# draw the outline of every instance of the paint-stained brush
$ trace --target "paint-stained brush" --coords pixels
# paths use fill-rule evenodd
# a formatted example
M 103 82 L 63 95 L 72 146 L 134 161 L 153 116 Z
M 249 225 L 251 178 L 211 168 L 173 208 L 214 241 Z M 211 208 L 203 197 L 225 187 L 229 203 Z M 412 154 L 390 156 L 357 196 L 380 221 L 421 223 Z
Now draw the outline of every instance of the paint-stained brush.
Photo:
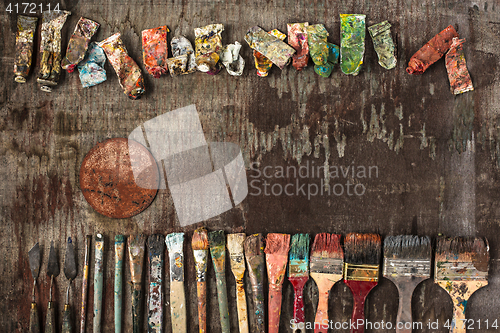
M 115 243 L 114 247 L 115 253 L 115 265 L 114 288 L 114 313 L 115 333 L 122 333 L 122 298 L 123 264 L 125 245 L 125 239 L 124 235 L 115 235 Z
M 265 262 L 264 249 L 264 239 L 262 234 L 254 234 L 247 237 L 244 244 L 245 257 L 247 262 L 251 286 L 252 286 L 252 297 L 254 308 L 254 317 L 253 327 L 255 332 L 262 333 L 266 333 L 265 324 L 265 311 L 264 288 Z
M 489 253 L 489 245 L 486 239 L 470 237 L 459 237 L 453 238 L 439 237 L 437 243 L 435 257 L 435 282 L 449 293 L 453 301 L 454 309 L 450 332 L 455 333 L 466 333 L 466 322 L 465 313 L 468 300 L 473 293 L 480 288 L 488 285 Z
M 342 279 L 342 274 L 344 255 L 341 243 L 341 235 L 325 233 L 321 233 L 316 235 L 312 246 L 310 262 L 310 276 L 315 282 L 318 288 L 318 292 L 319 296 L 315 319 L 314 328 L 314 333 L 324 332 L 328 332 L 328 300 L 330 291 L 334 284 Z
M 208 240 L 213 264 L 216 275 L 216 283 L 218 295 L 219 310 L 222 333 L 229 333 L 230 331 L 229 312 L 228 307 L 227 292 L 225 274 L 225 239 L 223 230 L 208 232 Z
M 364 311 L 365 300 L 369 292 L 378 284 L 381 253 L 381 237 L 377 234 L 369 234 L 349 233 L 344 240 L 344 265 L 343 270 L 344 278 L 344 282 L 350 289 L 353 295 L 354 301 L 354 306 L 351 321 L 353 324 L 350 331 L 352 333 L 364 333 L 365 316 Z M 364 324 L 357 324 L 362 322 Z
M 266 254 L 266 258 L 267 272 L 269 284 L 269 292 L 268 309 L 269 313 L 268 322 L 268 333 L 278 333 L 281 309 L 282 297 L 282 287 L 288 259 L 288 254 L 290 246 L 290 234 L 283 234 L 271 233 L 267 235 L 265 252 Z
M 39 243 L 37 242 L 32 248 L 29 252 L 29 264 L 33 279 L 32 301 L 30 310 L 30 314 L 29 333 L 40 333 L 40 324 L 35 296 L 36 282 L 39 274 L 40 268 L 40 259 L 41 259 Z
M 47 312 L 46 319 L 45 329 L 45 333 L 56 333 L 55 311 L 55 307 L 52 301 L 52 292 L 53 282 L 54 278 L 58 276 L 60 272 L 56 250 L 55 250 L 53 241 L 51 241 L 51 245 L 49 255 L 49 259 L 47 271 L 47 274 L 50 278 L 50 286 L 49 293 L 50 293 Z
M 172 333 L 186 333 L 187 331 L 186 304 L 184 286 L 184 268 L 183 251 L 184 233 L 172 233 L 167 235 L 165 240 L 169 253 L 170 275 L 170 303 L 171 311 Z
M 245 269 L 245 265 L 243 244 L 246 237 L 245 233 L 227 234 L 227 246 L 230 256 L 230 261 L 231 269 L 235 278 L 236 282 L 237 306 L 239 329 L 240 333 L 249 333 L 246 297 L 243 280 Z
M 61 333 L 70 333 L 74 330 L 71 321 L 71 313 L 69 301 L 69 297 L 71 282 L 76 278 L 77 274 L 77 270 L 75 253 L 73 243 L 71 237 L 69 237 L 67 243 L 65 259 L 64 271 L 65 275 L 68 280 L 68 285 L 66 293 L 66 301 L 64 307 L 62 328 Z
M 103 303 L 102 296 L 103 298 L 103 267 L 104 263 L 103 259 L 104 251 L 104 239 L 102 234 L 97 234 L 95 238 L 95 256 L 94 279 L 94 309 L 93 328 L 93 332 L 98 333 L 102 332 L 101 331 L 102 303 Z
M 383 276 L 391 281 L 396 285 L 399 295 L 399 303 L 396 332 L 399 333 L 412 333 L 412 326 L 411 301 L 413 292 L 417 285 L 424 280 L 430 278 L 431 270 L 431 263 L 432 249 L 430 237 L 421 237 L 410 235 L 400 235 L 398 236 L 389 236 L 384 239 L 384 257 Z
M 148 306 L 148 333 L 163 333 L 163 316 L 162 283 L 162 273 L 164 262 L 165 238 L 163 235 L 159 234 L 149 236 L 148 240 L 149 264 L 150 268 L 149 283 Z
M 142 234 L 132 235 L 127 239 L 131 279 L 131 283 L 132 319 L 133 325 L 132 329 L 133 333 L 138 333 L 142 332 L 141 320 L 142 306 L 142 284 L 143 266 L 146 236 Z
M 206 320 L 206 279 L 207 263 L 208 247 L 209 249 L 207 231 L 203 226 L 194 231 L 192 242 L 192 247 L 196 270 L 197 282 L 198 315 L 199 329 L 199 333 L 207 333 Z
M 85 252 L 83 272 L 82 283 L 82 294 L 81 303 L 80 326 L 80 332 L 83 333 L 85 332 L 86 322 L 87 302 L 88 286 L 89 269 L 90 261 L 90 256 L 92 236 L 87 234 L 85 245 Z
M 305 323 L 304 305 L 303 298 L 303 289 L 309 278 L 309 252 L 310 238 L 308 234 L 294 234 L 291 239 L 291 243 L 289 255 L 288 278 L 294 289 L 294 300 L 293 327 L 293 332 L 299 331 L 298 327 L 302 327 Z

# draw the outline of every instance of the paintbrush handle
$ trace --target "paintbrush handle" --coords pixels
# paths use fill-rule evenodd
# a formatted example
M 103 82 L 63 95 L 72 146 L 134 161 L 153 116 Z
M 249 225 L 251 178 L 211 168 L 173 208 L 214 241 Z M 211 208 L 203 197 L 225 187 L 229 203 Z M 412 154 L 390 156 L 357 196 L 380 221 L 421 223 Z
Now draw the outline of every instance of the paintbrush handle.
M 216 282 L 218 294 L 219 307 L 219 311 L 221 324 L 221 333 L 229 333 L 230 331 L 229 312 L 228 308 L 227 291 L 225 275 L 224 271 L 216 273 Z
M 207 332 L 206 323 L 206 281 L 197 281 L 197 288 L 198 310 L 199 332 L 200 333 L 205 333 Z
M 46 323 L 44 333 L 56 333 L 55 313 L 54 305 L 52 301 L 49 301 L 48 304 L 47 314 L 46 319 Z
M 325 284 L 323 280 L 318 283 L 317 281 L 318 291 L 318 304 L 316 312 L 314 328 L 314 333 L 322 333 L 328 331 L 328 325 L 323 326 L 324 323 L 328 324 L 328 307 L 329 293 L 333 283 Z
M 353 295 L 354 300 L 353 311 L 352 315 L 351 320 L 354 324 L 351 328 L 350 333 L 364 333 L 364 325 L 365 317 L 364 310 L 365 300 L 368 294 L 379 282 L 373 281 L 364 281 L 348 280 L 344 280 L 344 281 L 350 289 Z M 360 325 L 357 325 L 359 320 Z M 363 321 L 363 324 L 360 323 Z
M 124 235 L 115 235 L 115 243 L 114 247 L 115 251 L 115 264 L 114 287 L 114 319 L 115 333 L 122 333 L 122 311 L 123 277 L 123 262 L 125 246 L 124 239 Z
M 85 333 L 86 319 L 87 304 L 88 282 L 89 270 L 90 252 L 91 242 L 92 236 L 88 235 L 86 237 L 86 241 L 85 254 L 83 271 L 82 284 L 82 295 L 81 304 L 80 327 L 80 333 Z
M 236 281 L 237 304 L 238 313 L 239 331 L 241 333 L 249 333 L 248 321 L 247 308 L 246 297 L 243 280 Z
M 102 302 L 103 292 L 103 252 L 104 242 L 101 237 L 99 240 L 96 237 L 95 248 L 95 257 L 94 280 L 94 307 L 93 330 L 94 333 L 100 333 L 101 331 Z
M 268 328 L 268 333 L 279 333 L 279 326 L 281 309 L 282 299 L 282 285 L 269 284 L 269 294 L 268 309 L 269 313 Z
M 399 299 L 399 304 L 397 317 L 396 322 L 396 333 L 412 333 L 412 317 L 411 304 L 413 292 L 418 284 L 426 278 L 419 278 L 415 277 L 411 278 L 397 278 L 393 279 L 390 277 L 386 277 L 390 280 L 396 285 L 398 289 Z
M 171 311 L 172 333 L 187 333 L 186 312 L 186 304 L 184 287 L 184 283 L 185 282 L 181 281 L 174 280 L 170 282 L 170 301 Z
M 294 290 L 294 311 L 293 316 L 295 327 L 292 331 L 294 332 L 301 329 L 298 328 L 303 326 L 305 322 L 304 306 L 303 297 L 303 290 L 305 285 L 308 280 L 308 276 L 303 277 L 289 277 L 289 281 L 292 283 Z M 303 324 L 299 326 L 299 324 Z
M 254 310 L 254 324 L 256 332 L 261 333 L 266 333 L 265 320 L 265 300 L 264 296 L 263 283 L 260 283 L 256 285 L 252 285 L 253 298 Z
M 29 333 L 40 333 L 40 323 L 37 309 L 37 305 L 34 301 L 31 304 L 30 314 Z
M 140 320 L 142 308 L 141 304 L 141 291 L 142 283 L 140 282 L 135 282 L 133 283 L 132 284 L 132 288 L 131 292 L 132 296 L 131 302 L 132 300 L 132 313 L 133 329 L 133 333 L 139 333 L 142 331 L 141 328 Z
M 70 310 L 70 306 L 69 304 L 65 304 L 64 307 L 63 315 L 62 328 L 61 333 L 71 333 L 72 331 L 71 319 Z

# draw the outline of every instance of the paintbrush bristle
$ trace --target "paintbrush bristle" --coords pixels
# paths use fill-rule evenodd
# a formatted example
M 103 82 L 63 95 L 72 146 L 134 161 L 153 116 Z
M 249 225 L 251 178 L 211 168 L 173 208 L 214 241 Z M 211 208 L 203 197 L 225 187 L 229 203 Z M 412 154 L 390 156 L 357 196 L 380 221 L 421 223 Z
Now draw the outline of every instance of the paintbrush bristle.
M 164 236 L 160 234 L 156 234 L 149 236 L 147 242 L 150 253 L 154 255 L 159 255 L 163 253 L 165 247 Z
M 443 260 L 451 260 L 459 262 L 469 262 L 477 260 L 485 261 L 484 259 L 488 260 L 489 256 L 489 247 L 487 241 L 485 242 L 482 238 L 476 237 L 456 237 L 452 238 L 444 237 L 439 237 L 437 241 L 436 252 L 436 261 Z
M 396 236 L 389 236 L 384 239 L 384 258 L 405 259 L 426 259 L 430 260 L 432 255 L 431 239 L 427 236 L 422 237 L 411 235 L 400 235 Z
M 266 246 L 264 252 L 268 254 L 287 255 L 290 248 L 290 234 L 285 234 L 271 233 L 267 235 L 266 242 Z
M 309 259 L 310 238 L 308 234 L 296 234 L 291 237 L 291 243 L 289 255 L 289 260 L 304 260 L 308 261 Z
M 263 252 L 264 246 L 264 240 L 263 235 L 259 233 L 260 234 L 254 234 L 247 237 L 244 243 L 245 256 L 250 257 L 259 255 L 263 255 L 264 251 Z
M 169 252 L 174 252 L 181 253 L 183 250 L 184 233 L 180 232 L 182 233 L 172 233 L 168 234 L 165 238 L 165 242 Z
M 224 231 L 222 230 L 218 230 L 220 231 L 213 231 L 208 233 L 208 239 L 209 247 L 212 248 L 216 247 L 225 246 L 225 242 Z
M 344 242 L 345 256 L 344 261 L 349 264 L 368 265 L 379 265 L 381 256 L 381 237 L 377 234 L 369 234 L 351 233 L 345 236 Z
M 341 235 L 337 234 L 321 233 L 316 235 L 312 246 L 311 257 L 323 258 L 342 259 L 343 261 L 344 255 L 341 244 Z
M 230 254 L 243 254 L 243 244 L 247 235 L 244 233 L 236 233 L 234 234 L 228 234 L 227 237 L 227 247 Z
M 203 227 L 197 228 L 194 232 L 192 240 L 192 249 L 195 250 L 208 250 L 209 245 L 208 242 L 207 230 Z

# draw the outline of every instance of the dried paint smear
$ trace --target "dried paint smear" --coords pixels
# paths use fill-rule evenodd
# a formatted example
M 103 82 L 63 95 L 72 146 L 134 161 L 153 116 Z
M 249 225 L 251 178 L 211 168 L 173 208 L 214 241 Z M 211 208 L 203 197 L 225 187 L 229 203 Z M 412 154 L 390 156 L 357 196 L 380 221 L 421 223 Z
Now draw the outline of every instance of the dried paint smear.
M 369 32 L 371 36 L 374 46 L 374 48 L 378 56 L 379 64 L 386 69 L 391 69 L 395 67 L 397 62 L 395 55 L 395 48 L 390 29 L 391 25 L 387 20 L 382 22 L 368 27 Z
M 16 51 L 14 66 L 14 71 L 15 81 L 19 83 L 25 83 L 31 67 L 33 50 L 33 45 L 34 33 L 36 29 L 38 18 L 19 15 L 17 21 Z
M 291 58 L 295 52 L 295 50 L 278 38 L 266 32 L 256 25 L 255 27 L 250 28 L 245 36 L 245 40 L 251 48 L 259 52 L 271 61 L 275 65 L 282 69 L 289 63 Z
M 245 61 L 239 54 L 242 45 L 238 42 L 236 40 L 234 44 L 229 44 L 224 46 L 221 55 L 221 60 L 226 69 L 230 75 L 237 76 L 241 76 L 245 65 Z
M 79 63 L 77 67 L 79 72 L 79 76 L 81 83 L 84 88 L 90 87 L 106 81 L 107 77 L 104 67 L 106 60 L 105 54 L 103 50 L 96 42 L 92 42 L 89 46 L 87 53 L 84 59 Z
M 257 75 L 261 77 L 266 77 L 268 74 L 273 64 L 271 60 L 270 60 L 261 53 L 255 50 L 253 50 L 253 54 L 254 58 L 255 66 L 257 70 Z M 278 30 L 274 29 L 269 32 L 268 33 L 281 40 L 283 42 L 286 37 L 286 35 L 282 33 Z
M 363 60 L 365 48 L 365 21 L 366 15 L 356 14 L 340 14 L 341 24 L 341 41 L 340 54 L 341 62 L 340 66 L 343 73 L 349 75 L 355 75 L 359 74 Z
M 212 24 L 199 28 L 195 28 L 195 47 L 196 63 L 199 71 L 214 75 L 220 71 L 220 65 L 218 64 L 220 57 L 220 53 L 222 50 L 222 39 L 221 34 L 225 27 L 221 24 Z
M 308 21 L 304 23 L 299 23 L 287 24 L 288 36 L 288 43 L 296 50 L 296 54 L 292 57 L 292 65 L 296 70 L 300 71 L 307 66 L 309 58 L 308 34 L 307 31 Z
M 91 39 L 98 29 L 100 24 L 92 20 L 81 17 L 77 23 L 73 34 L 70 39 L 65 56 L 61 63 L 62 68 L 68 71 L 68 73 L 72 73 L 77 65 L 79 63 L 83 60 L 85 56 Z
M 169 30 L 167 26 L 161 26 L 161 27 L 145 30 L 142 31 L 142 40 L 143 62 L 147 72 L 155 78 L 158 78 L 162 75 L 166 74 L 168 70 L 167 63 L 168 51 L 167 34 Z
M 474 90 L 471 79 L 469 73 L 467 69 L 466 62 L 463 50 L 463 44 L 465 41 L 465 39 L 461 39 L 454 37 L 450 48 L 445 57 L 447 70 L 450 83 L 450 87 L 451 91 L 455 95 Z

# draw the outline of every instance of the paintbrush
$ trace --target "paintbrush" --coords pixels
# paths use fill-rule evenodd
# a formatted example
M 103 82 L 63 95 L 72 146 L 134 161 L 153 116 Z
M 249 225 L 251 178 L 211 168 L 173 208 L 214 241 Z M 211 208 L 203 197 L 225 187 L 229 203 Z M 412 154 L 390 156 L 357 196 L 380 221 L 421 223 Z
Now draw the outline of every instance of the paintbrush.
M 289 280 L 293 286 L 294 290 L 294 310 L 292 327 L 293 325 L 293 332 L 299 331 L 299 327 L 305 326 L 305 320 L 303 296 L 303 288 L 309 278 L 309 250 L 310 238 L 308 234 L 296 234 L 292 236 L 289 256 L 288 277 Z
M 165 237 L 160 234 L 150 235 L 148 239 L 149 264 L 150 268 L 149 283 L 148 306 L 148 333 L 163 333 L 163 310 L 162 303 L 163 305 L 162 294 L 162 272 L 164 260 L 165 241 Z
M 266 254 L 266 258 L 267 272 L 269 284 L 269 292 L 268 309 L 269 313 L 268 322 L 268 333 L 278 333 L 281 309 L 282 297 L 282 287 L 288 259 L 288 253 L 290 246 L 290 234 L 283 234 L 271 233 L 267 235 L 265 252 Z
M 94 279 L 94 309 L 93 328 L 93 332 L 97 333 L 101 332 L 102 303 L 103 291 L 103 257 L 104 239 L 102 234 L 97 234 L 95 238 L 95 256 Z
M 265 333 L 265 313 L 264 290 L 265 261 L 264 252 L 264 239 L 262 234 L 254 234 L 247 237 L 244 243 L 245 256 L 248 267 L 250 282 L 252 287 L 254 310 L 254 318 L 253 327 L 255 332 L 261 333 Z
M 146 236 L 142 234 L 132 235 L 127 239 L 131 279 L 131 285 L 132 317 L 133 327 L 132 329 L 133 333 L 138 333 L 142 331 L 140 318 L 142 311 L 141 293 L 142 291 L 142 274 L 145 246 Z
M 235 278 L 236 282 L 237 305 L 239 328 L 240 333 L 249 333 L 246 298 L 243 279 L 245 270 L 245 265 L 243 244 L 246 237 L 245 233 L 236 233 L 234 234 L 228 234 L 227 239 L 227 248 L 229 252 L 231 269 Z
M 396 285 L 399 295 L 399 306 L 398 310 L 396 332 L 399 333 L 412 333 L 412 328 L 411 300 L 413 292 L 417 285 L 424 280 L 430 278 L 431 270 L 431 263 L 432 249 L 430 237 L 421 237 L 409 235 L 400 235 L 398 236 L 389 236 L 384 239 L 384 259 L 383 276 L 391 281 Z
M 489 266 L 489 245 L 486 239 L 470 237 L 459 237 L 453 238 L 439 237 L 437 241 L 435 260 L 435 282 L 449 293 L 453 301 L 454 309 L 450 332 L 455 333 L 466 333 L 466 319 L 465 314 L 467 302 L 471 295 L 478 289 L 487 285 L 488 272 Z
M 85 332 L 86 320 L 87 305 L 88 283 L 90 259 L 90 252 L 92 236 L 87 234 L 86 238 L 85 249 L 85 254 L 83 271 L 82 284 L 82 297 L 81 304 L 80 327 L 80 332 L 83 333 Z
M 40 259 L 41 259 L 39 243 L 37 242 L 32 248 L 29 252 L 29 262 L 31 273 L 32 273 L 33 281 L 32 299 L 30 313 L 29 333 L 40 333 L 40 323 L 38 313 L 37 305 L 35 297 L 35 293 L 36 283 L 39 273 L 40 269 Z
M 45 327 L 44 333 L 55 333 L 56 331 L 55 312 L 55 308 L 54 303 L 52 300 L 52 292 L 53 282 L 54 278 L 58 276 L 60 272 L 56 250 L 55 250 L 53 241 L 51 241 L 51 245 L 49 255 L 49 260 L 47 270 L 47 275 L 50 276 L 50 286 L 49 293 L 50 293 L 47 311 Z
M 122 235 L 115 235 L 115 243 L 114 247 L 115 251 L 115 265 L 114 288 L 114 313 L 115 333 L 122 333 L 122 292 L 123 270 L 124 245 L 125 237 Z
M 365 321 L 364 309 L 365 299 L 368 294 L 378 283 L 381 253 L 381 237 L 377 234 L 368 234 L 350 233 L 345 237 L 344 242 L 345 253 L 343 272 L 344 278 L 344 282 L 350 289 L 354 298 L 354 305 L 351 320 L 352 325 L 350 333 L 363 333 Z
M 184 233 L 172 233 L 167 235 L 165 240 L 169 253 L 170 275 L 170 300 L 171 312 L 172 332 L 177 333 L 186 333 L 187 331 L 186 304 L 184 286 L 184 272 L 183 249 Z
M 192 246 L 194 259 L 196 268 L 197 282 L 198 313 L 199 333 L 207 333 L 206 320 L 206 279 L 208 246 L 208 238 L 207 231 L 203 226 L 194 231 L 192 242 Z
M 219 312 L 220 316 L 221 328 L 222 333 L 230 333 L 230 328 L 229 315 L 225 274 L 225 239 L 223 230 L 208 232 L 208 240 L 213 264 L 216 275 L 216 282 L 218 294 Z
M 315 317 L 314 330 L 315 333 L 324 332 L 328 332 L 328 305 L 329 293 L 334 284 L 342 279 L 342 271 L 344 256 L 341 244 L 341 235 L 325 233 L 316 234 L 312 247 L 310 265 L 310 272 L 311 277 L 315 282 L 318 288 L 319 299 Z

